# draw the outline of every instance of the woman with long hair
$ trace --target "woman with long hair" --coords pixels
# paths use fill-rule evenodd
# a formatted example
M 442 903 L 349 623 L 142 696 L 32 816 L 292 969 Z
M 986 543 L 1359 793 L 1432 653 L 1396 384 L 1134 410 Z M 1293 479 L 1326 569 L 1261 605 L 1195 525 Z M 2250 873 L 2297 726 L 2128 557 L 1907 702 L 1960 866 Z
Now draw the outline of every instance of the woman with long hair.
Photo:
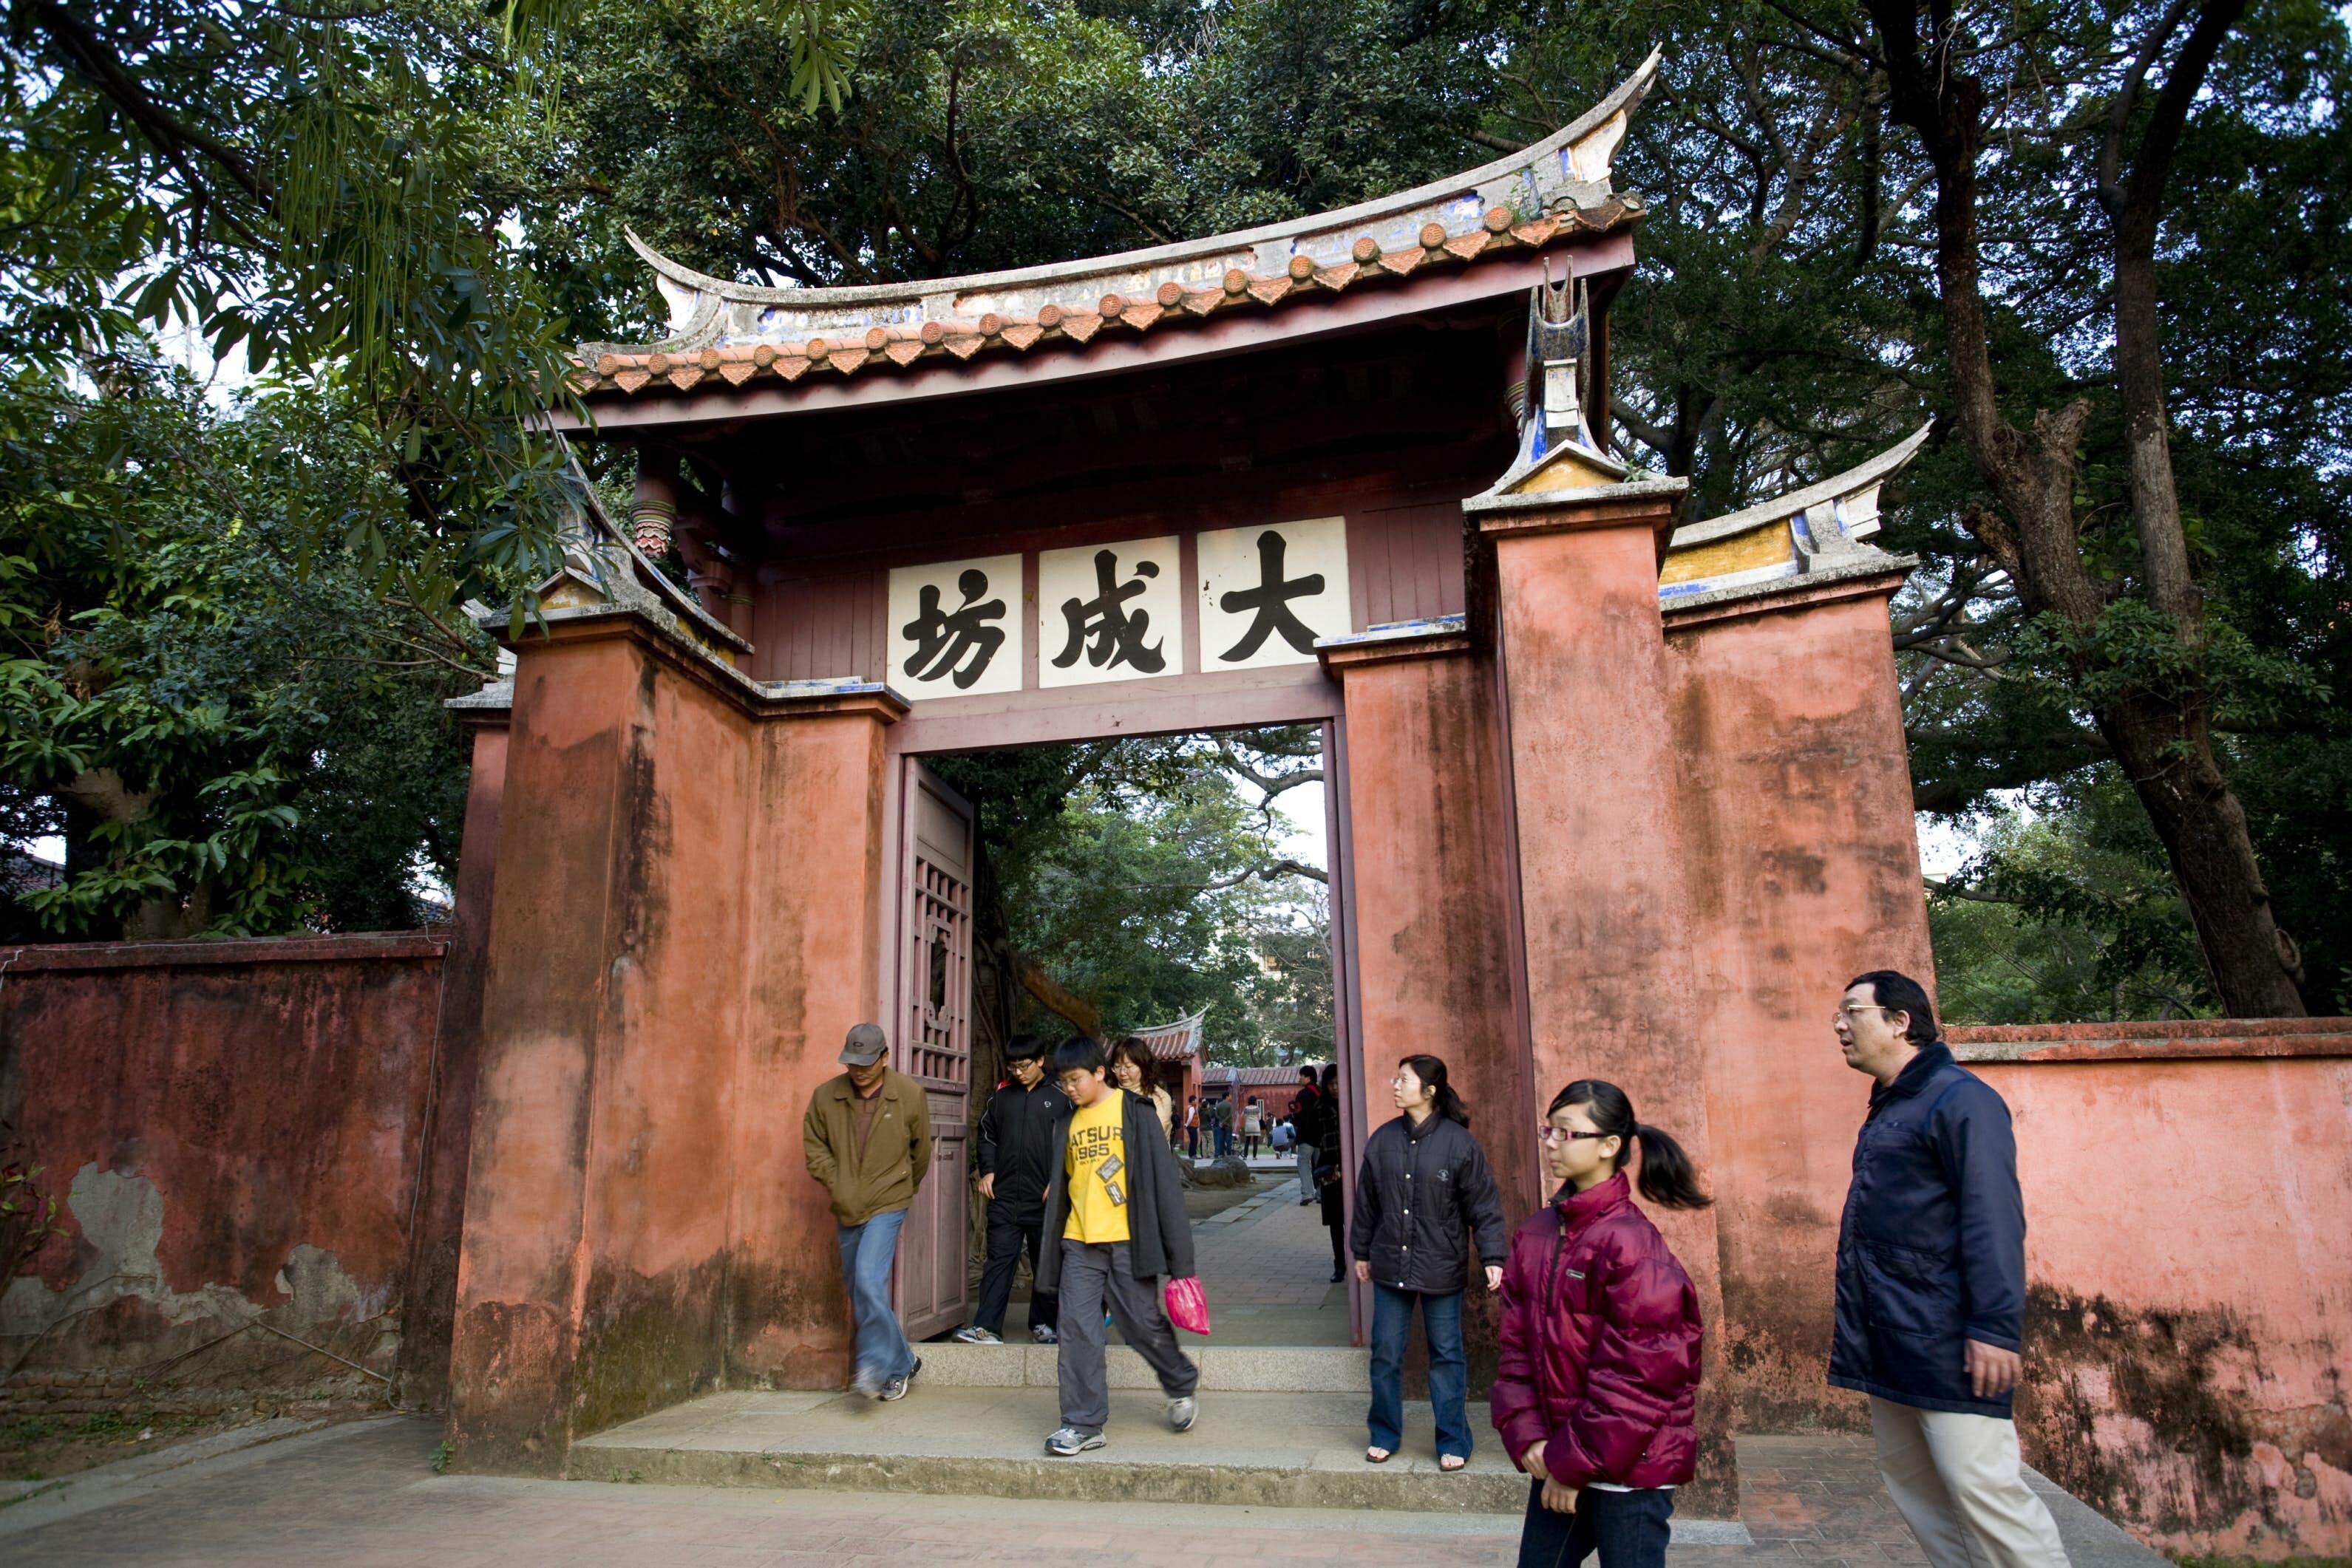
M 1137 1037 L 1130 1035 L 1120 1038 L 1111 1048 L 1108 1058 L 1112 1083 L 1152 1103 L 1164 1134 L 1173 1146 L 1173 1106 L 1171 1092 L 1155 1082 L 1156 1066 L 1147 1046 Z
M 1664 1568 L 1675 1486 L 1691 1479 L 1696 1464 L 1695 1401 L 1700 1375 L 1701 1323 L 1693 1283 L 1648 1217 L 1632 1200 L 1633 1190 L 1663 1207 L 1696 1208 L 1708 1205 L 1687 1155 L 1669 1134 L 1637 1120 L 1625 1092 L 1606 1081 L 1579 1080 L 1555 1096 L 1540 1132 L 1546 1173 L 1559 1186 L 1551 1204 L 1523 1223 L 1513 1237 L 1504 1274 L 1500 1364 L 1489 1396 L 1494 1422 L 1515 1463 L 1532 1479 L 1518 1560 L 1523 1568 L 1572 1568 L 1597 1549 L 1603 1568 Z M 1638 1148 L 1639 1162 L 1633 1183 L 1623 1167 Z
M 1242 1129 L 1244 1159 L 1255 1157 L 1263 1133 L 1263 1113 L 1258 1097 L 1252 1096 L 1247 1099 L 1243 1113 Z
M 1414 1307 L 1419 1304 L 1429 1354 L 1429 1377 L 1440 1468 L 1452 1472 L 1465 1466 L 1473 1444 L 1466 1411 L 1466 1363 L 1461 1330 L 1461 1295 L 1468 1281 L 1468 1255 L 1474 1239 L 1489 1291 L 1499 1287 L 1506 1253 L 1506 1228 L 1496 1188 L 1483 1152 L 1469 1133 L 1469 1113 L 1448 1082 L 1445 1062 L 1432 1054 L 1403 1057 L 1391 1082 L 1398 1115 L 1369 1137 L 1360 1169 L 1350 1240 L 1357 1277 L 1374 1285 L 1367 1461 L 1385 1463 L 1402 1441 L 1402 1367 Z

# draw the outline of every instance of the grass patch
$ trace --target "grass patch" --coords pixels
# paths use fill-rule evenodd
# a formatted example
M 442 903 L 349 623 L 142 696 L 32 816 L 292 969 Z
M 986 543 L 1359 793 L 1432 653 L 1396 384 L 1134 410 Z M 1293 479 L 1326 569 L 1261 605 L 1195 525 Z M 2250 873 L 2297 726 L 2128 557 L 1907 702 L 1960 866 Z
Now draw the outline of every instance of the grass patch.
M 127 1408 L 78 1416 L 58 1415 L 21 1416 L 0 1421 L 0 1479 L 41 1481 L 54 1479 L 141 1453 L 151 1452 L 237 1425 L 247 1417 L 202 1416 Z

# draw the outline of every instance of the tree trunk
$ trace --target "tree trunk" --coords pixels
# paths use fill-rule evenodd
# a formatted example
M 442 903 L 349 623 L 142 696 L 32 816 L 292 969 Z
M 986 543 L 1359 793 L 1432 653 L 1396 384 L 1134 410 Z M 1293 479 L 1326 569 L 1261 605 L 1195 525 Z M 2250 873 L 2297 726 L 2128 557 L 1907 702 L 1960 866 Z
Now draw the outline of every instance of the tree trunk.
M 2189 907 L 2214 986 L 2229 1017 L 2303 1017 L 2300 958 L 2291 939 L 2278 925 L 2253 852 L 2244 814 L 2218 764 L 2208 735 L 2183 727 L 2179 714 L 2153 703 L 2111 702 L 2096 718 L 2165 847 L 2172 870 Z

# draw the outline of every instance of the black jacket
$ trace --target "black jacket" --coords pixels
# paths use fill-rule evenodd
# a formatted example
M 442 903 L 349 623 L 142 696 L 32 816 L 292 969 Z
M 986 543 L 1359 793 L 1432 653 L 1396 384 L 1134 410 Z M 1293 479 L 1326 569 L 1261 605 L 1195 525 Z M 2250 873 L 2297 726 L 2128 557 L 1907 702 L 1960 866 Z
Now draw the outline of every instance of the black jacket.
M 1194 1277 L 1196 1273 L 1192 1232 L 1172 1147 L 1161 1132 L 1156 1109 L 1149 1099 L 1121 1092 L 1124 1103 L 1122 1123 L 1128 1174 L 1131 1272 L 1139 1279 Z M 1057 1290 L 1063 1234 L 1069 1218 L 1065 1152 L 1075 1109 L 1067 1102 L 1054 1128 L 1050 1183 L 1045 1200 L 1045 1243 L 1035 1265 L 1035 1288 L 1042 1292 Z
M 2020 1348 L 2024 1292 L 2024 1220 L 2010 1113 L 1997 1092 L 1956 1062 L 1941 1041 L 1922 1048 L 1892 1083 L 1874 1088 L 1868 1114 L 1858 1138 L 1837 1253 L 1835 1324 L 1829 1382 L 1921 1409 L 2011 1416 L 2011 1396 L 1978 1399 L 1969 1387 L 1963 1342 L 1971 1339 L 2011 1351 Z
M 975 1175 L 995 1176 L 993 1202 L 1012 1209 L 1033 1208 L 1042 1204 L 1050 1178 L 1059 1168 L 1062 1145 L 1055 1134 L 1055 1122 L 1070 1113 L 1070 1103 L 1050 1078 L 1041 1078 L 1035 1088 L 1024 1088 L 1016 1080 L 996 1090 L 980 1121 Z
M 1468 1281 L 1466 1260 L 1472 1238 L 1483 1264 L 1500 1267 L 1507 1257 L 1508 1236 L 1496 1187 L 1482 1151 L 1465 1127 L 1433 1113 L 1416 1128 L 1402 1114 L 1373 1133 L 1366 1144 L 1358 1182 L 1350 1233 L 1350 1255 L 1370 1264 L 1373 1283 L 1432 1295 L 1460 1291 Z

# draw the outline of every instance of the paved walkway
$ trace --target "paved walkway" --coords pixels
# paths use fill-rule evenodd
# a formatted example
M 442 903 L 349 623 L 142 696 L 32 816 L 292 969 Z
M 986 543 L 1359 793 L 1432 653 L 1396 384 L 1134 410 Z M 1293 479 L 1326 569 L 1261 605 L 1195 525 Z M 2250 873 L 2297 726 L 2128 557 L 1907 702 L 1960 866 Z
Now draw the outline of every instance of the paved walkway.
M 1319 1308 L 1334 1296 L 1345 1302 L 1345 1287 L 1332 1284 L 1329 1238 L 1318 1206 L 1300 1206 L 1297 1181 L 1283 1183 L 1194 1227 L 1196 1260 L 1213 1312 L 1216 1305 Z
M 1013 1561 L 1041 1568 L 1217 1568 L 1284 1562 L 1456 1565 L 1510 1561 L 1518 1521 L 1508 1517 L 1113 1503 L 1015 1502 L 979 1498 L 729 1490 L 433 1475 L 429 1461 L 440 1427 L 425 1417 L 393 1416 L 292 1437 L 110 1487 L 102 1476 L 0 1510 L 0 1561 L 76 1568 L 137 1561 L 145 1568 L 205 1564 L 335 1563 L 336 1568 L 769 1568 Z M 1878 1489 L 1866 1439 L 1832 1436 L 1742 1439 L 1743 1513 L 1754 1544 L 1676 1544 L 1672 1568 L 1880 1568 L 1923 1562 Z M 2052 1499 L 2075 1568 L 2165 1568 L 2164 1561 L 2062 1493 Z

